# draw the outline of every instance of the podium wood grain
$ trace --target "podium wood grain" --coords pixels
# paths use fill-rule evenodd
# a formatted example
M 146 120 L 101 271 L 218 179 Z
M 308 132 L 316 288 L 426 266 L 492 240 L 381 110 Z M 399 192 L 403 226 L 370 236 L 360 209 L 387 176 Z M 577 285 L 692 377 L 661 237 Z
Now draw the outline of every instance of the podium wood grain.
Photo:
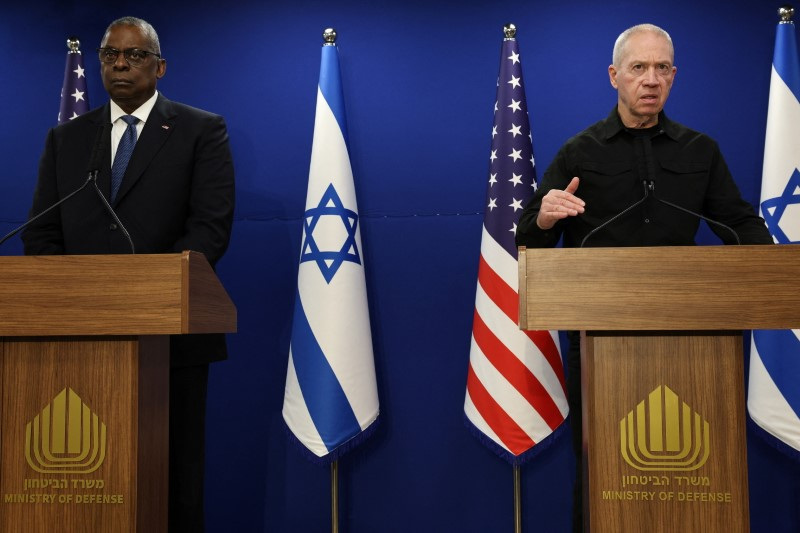
M 584 500 L 588 526 L 592 532 L 641 532 L 702 531 L 712 533 L 748 532 L 749 528 L 742 329 L 787 329 L 800 327 L 800 245 L 744 246 L 558 249 L 519 249 L 520 328 L 581 330 Z M 668 386 L 688 408 L 709 423 L 708 460 L 690 471 L 674 471 L 654 463 L 630 465 L 623 457 L 620 421 L 659 387 Z M 652 433 L 647 433 L 637 444 L 647 451 Z M 643 500 L 651 494 L 664 501 Z
M 75 532 L 110 533 L 158 533 L 167 531 L 168 465 L 169 334 L 229 332 L 236 331 L 236 309 L 201 253 L 158 255 L 0 257 L 0 473 L 0 531 L 27 533 Z M 107 426 L 105 447 L 90 438 L 92 449 L 105 450 L 105 458 L 73 473 L 64 472 L 64 465 L 76 460 L 77 453 L 44 456 L 48 466 L 25 457 L 38 441 L 45 449 L 44 411 L 64 389 L 75 391 L 83 409 Z M 56 440 L 87 443 L 86 433 L 71 441 L 65 428 L 76 415 L 69 407 L 58 416 L 53 413 L 48 443 L 56 450 Z M 26 426 L 41 415 L 42 435 L 26 441 Z
M 708 330 L 787 329 L 800 325 L 800 291 L 796 290 L 800 274 L 800 245 L 762 246 L 724 246 L 556 249 L 524 249 L 520 254 L 520 324 L 526 329 L 637 330 Z

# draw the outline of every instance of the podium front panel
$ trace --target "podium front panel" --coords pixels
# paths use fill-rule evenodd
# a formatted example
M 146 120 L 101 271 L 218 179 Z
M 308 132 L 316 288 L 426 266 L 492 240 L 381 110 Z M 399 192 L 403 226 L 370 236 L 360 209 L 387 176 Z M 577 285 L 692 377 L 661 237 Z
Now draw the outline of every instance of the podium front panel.
M 744 418 L 742 334 L 727 332 L 691 333 L 669 332 L 585 332 L 582 336 L 582 356 L 584 467 L 584 498 L 592 533 L 609 532 L 703 531 L 709 533 L 745 533 L 749 530 L 747 471 Z
M 72 337 L 28 338 L 2 338 L 0 354 L 0 473 L 0 531 L 28 532 L 79 531 L 106 532 L 166 531 L 167 471 L 168 337 Z

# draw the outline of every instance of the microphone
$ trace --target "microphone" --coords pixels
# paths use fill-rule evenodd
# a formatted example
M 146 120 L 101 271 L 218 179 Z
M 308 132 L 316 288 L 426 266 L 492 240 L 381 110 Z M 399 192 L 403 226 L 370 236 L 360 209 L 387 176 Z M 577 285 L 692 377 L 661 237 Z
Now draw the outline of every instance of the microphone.
M 612 217 L 590 231 L 583 239 L 579 247 L 583 248 L 587 240 L 593 235 L 616 220 L 623 216 L 630 211 L 644 202 L 648 198 L 650 189 L 646 181 L 643 181 L 644 194 L 643 197 Z
M 709 223 L 725 229 L 731 233 L 734 237 L 737 245 L 741 245 L 741 241 L 738 233 L 729 226 L 716 220 L 711 219 L 700 214 L 663 199 L 659 198 L 655 193 L 654 181 L 651 179 L 648 186 L 653 193 L 653 197 L 656 201 L 701 219 Z
M 103 204 L 127 240 L 131 250 L 131 254 L 135 254 L 135 247 L 129 233 L 106 198 L 100 190 L 97 184 L 96 177 L 96 172 L 92 181 L 95 191 Z
M 115 221 L 128 241 L 131 249 L 131 253 L 135 255 L 135 249 L 131 238 L 128 232 L 100 190 L 96 183 L 98 174 L 104 158 L 105 149 L 105 141 L 110 135 L 111 123 L 104 123 L 98 130 L 95 137 L 87 168 L 87 178 L 79 187 L 67 195 L 28 220 L 1 238 L 0 239 L 0 246 L 21 231 L 28 227 L 36 221 L 80 192 L 92 183 L 107 210 Z
M 103 123 L 102 125 L 97 131 L 94 142 L 87 169 L 87 173 L 91 176 L 96 177 L 102 164 L 105 150 L 105 145 L 104 140 L 109 138 L 111 125 L 110 123 Z
M 103 139 L 102 132 L 108 130 L 105 126 L 98 129 L 90 157 L 86 180 L 76 189 L 61 199 L 28 220 L 4 236 L 0 240 L 0 246 L 9 239 L 32 224 L 34 222 L 74 196 L 87 187 L 89 183 L 96 180 L 96 176 L 99 169 L 101 157 L 100 153 L 103 151 Z
M 105 123 L 98 131 L 89 164 L 89 177 L 99 198 L 106 209 L 122 232 L 129 244 L 131 250 L 131 254 L 135 254 L 135 248 L 129 233 L 104 195 L 97 184 L 97 176 L 104 159 L 104 155 L 105 139 L 110 138 L 111 123 Z
M 673 208 L 701 219 L 709 223 L 725 229 L 731 233 L 734 237 L 737 245 L 741 245 L 741 241 L 737 232 L 730 227 L 718 221 L 711 219 L 700 214 L 658 197 L 655 192 L 655 172 L 652 154 L 652 146 L 650 138 L 645 138 L 643 145 L 648 177 L 647 180 L 647 186 L 653 197 L 656 201 Z

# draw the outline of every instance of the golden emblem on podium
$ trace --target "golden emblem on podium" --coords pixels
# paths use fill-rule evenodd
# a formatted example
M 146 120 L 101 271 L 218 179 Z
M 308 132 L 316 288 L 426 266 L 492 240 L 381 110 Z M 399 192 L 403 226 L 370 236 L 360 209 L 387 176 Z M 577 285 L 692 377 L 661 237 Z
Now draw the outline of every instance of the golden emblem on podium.
M 665 385 L 655 389 L 620 421 L 620 446 L 622 455 L 626 463 L 639 471 L 693 471 L 704 465 L 710 455 L 709 433 L 709 423 L 678 397 L 676 393 Z
M 25 453 L 26 459 L 31 468 L 40 473 L 51 474 L 88 474 L 98 469 L 104 461 L 106 452 L 106 426 L 72 389 L 65 388 L 26 425 L 25 440 Z

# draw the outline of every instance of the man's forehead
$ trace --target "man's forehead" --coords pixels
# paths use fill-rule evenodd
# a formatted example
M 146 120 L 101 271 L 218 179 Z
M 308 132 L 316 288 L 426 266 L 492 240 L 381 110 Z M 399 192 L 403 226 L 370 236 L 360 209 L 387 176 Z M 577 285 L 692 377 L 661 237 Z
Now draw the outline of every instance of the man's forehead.
M 672 59 L 671 48 L 667 39 L 660 35 L 650 32 L 642 32 L 631 36 L 626 44 L 624 49 L 623 62 L 643 62 L 672 63 Z
M 138 27 L 129 25 L 119 25 L 110 28 L 103 38 L 103 43 L 114 42 L 121 42 L 128 43 L 133 42 L 139 44 L 147 44 L 147 39 L 143 32 Z

